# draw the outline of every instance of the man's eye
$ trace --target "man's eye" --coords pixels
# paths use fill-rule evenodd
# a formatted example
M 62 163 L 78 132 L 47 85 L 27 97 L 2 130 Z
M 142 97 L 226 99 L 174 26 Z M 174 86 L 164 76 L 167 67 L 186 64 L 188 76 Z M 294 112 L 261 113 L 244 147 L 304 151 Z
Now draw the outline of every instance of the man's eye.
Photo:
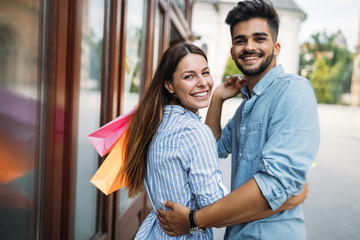
M 261 38 L 263 37 L 255 39 L 258 41 L 263 41 L 267 39 L 265 38 Z
M 244 40 L 236 40 L 235 43 L 238 44 L 242 44 L 246 41 Z

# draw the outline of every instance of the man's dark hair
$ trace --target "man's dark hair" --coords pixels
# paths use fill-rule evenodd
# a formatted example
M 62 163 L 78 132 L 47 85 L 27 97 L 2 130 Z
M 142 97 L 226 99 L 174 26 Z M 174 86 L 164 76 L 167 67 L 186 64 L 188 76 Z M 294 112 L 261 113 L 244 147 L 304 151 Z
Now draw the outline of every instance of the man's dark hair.
M 225 21 L 230 27 L 231 35 L 233 35 L 234 26 L 241 21 L 245 21 L 254 18 L 262 18 L 266 20 L 268 24 L 269 28 L 271 32 L 273 41 L 276 42 L 278 34 L 280 21 L 278 15 L 271 2 L 266 0 L 247 0 L 245 1 L 240 1 L 236 7 L 235 7 L 229 12 Z

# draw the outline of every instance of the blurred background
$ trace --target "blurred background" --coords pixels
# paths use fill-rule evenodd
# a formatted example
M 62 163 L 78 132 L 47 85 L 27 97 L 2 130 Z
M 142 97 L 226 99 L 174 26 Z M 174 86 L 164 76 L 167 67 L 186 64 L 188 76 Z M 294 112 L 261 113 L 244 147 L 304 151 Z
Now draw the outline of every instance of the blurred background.
M 201 0 L 0 0 L 0 240 L 39 239 L 132 239 L 141 223 L 152 208 L 144 192 L 131 200 L 127 196 L 127 191 L 123 189 L 107 196 L 98 191 L 89 181 L 105 158 L 100 158 L 87 139 L 87 135 L 114 118 L 133 109 L 141 97 L 163 51 L 173 44 L 183 41 L 193 42 L 207 53 L 210 67 L 216 85 L 220 84 L 225 76 L 239 73 L 230 58 L 231 42 L 229 28 L 224 22 L 227 13 L 238 1 Z M 316 160 L 317 165 L 308 174 L 310 192 L 304 206 L 308 235 L 309 240 L 334 239 L 360 239 L 359 175 L 360 165 L 360 2 L 356 0 L 271 0 L 279 14 L 281 23 L 279 37 L 282 48 L 276 63 L 282 64 L 286 72 L 302 75 L 311 81 L 317 98 L 321 129 L 321 145 Z M 241 102 L 240 97 L 227 101 L 221 124 L 225 125 Z M 230 160 L 225 158 L 221 163 L 225 183 L 230 185 Z M 214 239 L 222 239 L 224 229 L 216 229 Z M 200 115 L 205 116 L 205 109 L 200 111 Z

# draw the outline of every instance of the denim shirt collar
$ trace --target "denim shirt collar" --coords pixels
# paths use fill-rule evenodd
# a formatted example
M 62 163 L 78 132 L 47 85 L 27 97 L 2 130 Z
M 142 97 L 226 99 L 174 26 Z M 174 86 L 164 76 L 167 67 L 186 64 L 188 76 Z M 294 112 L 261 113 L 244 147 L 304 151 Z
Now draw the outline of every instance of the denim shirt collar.
M 258 95 L 259 95 L 267 89 L 280 74 L 285 73 L 281 64 L 279 64 L 272 69 L 257 83 L 253 89 L 253 94 Z M 242 95 L 246 97 L 248 100 L 250 97 L 250 93 L 249 89 L 247 85 L 245 85 L 241 90 Z

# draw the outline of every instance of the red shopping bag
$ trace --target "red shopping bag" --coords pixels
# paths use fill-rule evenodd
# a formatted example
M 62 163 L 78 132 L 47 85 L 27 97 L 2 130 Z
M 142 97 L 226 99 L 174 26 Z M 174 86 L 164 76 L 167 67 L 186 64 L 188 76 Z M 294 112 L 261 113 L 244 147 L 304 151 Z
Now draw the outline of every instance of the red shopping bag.
M 114 119 L 97 130 L 89 135 L 88 136 L 89 140 L 101 157 L 102 157 L 111 151 L 119 139 L 120 137 L 125 131 L 127 127 L 129 121 L 132 115 L 133 111 L 132 111 L 128 113 L 120 116 Z

